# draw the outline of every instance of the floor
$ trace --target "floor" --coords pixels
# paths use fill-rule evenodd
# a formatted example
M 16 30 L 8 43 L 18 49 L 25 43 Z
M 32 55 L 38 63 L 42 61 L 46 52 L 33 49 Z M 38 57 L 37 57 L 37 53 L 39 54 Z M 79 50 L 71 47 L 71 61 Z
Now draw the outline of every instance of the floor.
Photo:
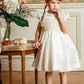
M 69 72 L 67 73 L 68 77 L 68 84 L 84 84 L 84 72 L 79 72 L 75 71 L 77 72 Z M 22 81 L 21 72 L 13 72 L 13 84 L 22 84 Z M 26 84 L 35 84 L 34 81 L 35 81 L 34 78 L 34 72 L 32 71 L 28 71 L 30 72 L 26 72 Z M 1 76 L 2 84 L 9 84 L 9 72 L 1 72 Z M 45 72 L 39 72 L 38 76 L 39 80 L 38 79 L 38 84 L 45 84 Z M 59 75 L 57 72 L 53 72 L 53 84 L 60 84 Z

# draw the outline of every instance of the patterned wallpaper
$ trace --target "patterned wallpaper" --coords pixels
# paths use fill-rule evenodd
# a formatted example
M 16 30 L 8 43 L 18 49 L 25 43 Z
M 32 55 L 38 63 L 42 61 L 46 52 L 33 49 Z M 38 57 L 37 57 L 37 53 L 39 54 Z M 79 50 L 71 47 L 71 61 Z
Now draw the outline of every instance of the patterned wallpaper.
M 84 0 L 63 0 L 64 3 L 84 3 Z M 46 1 L 44 0 L 28 0 L 28 3 L 44 3 Z

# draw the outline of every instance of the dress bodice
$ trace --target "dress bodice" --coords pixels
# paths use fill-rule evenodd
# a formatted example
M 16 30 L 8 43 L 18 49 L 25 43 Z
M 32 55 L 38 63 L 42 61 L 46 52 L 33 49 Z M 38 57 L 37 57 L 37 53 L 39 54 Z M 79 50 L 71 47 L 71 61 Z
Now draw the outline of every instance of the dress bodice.
M 49 30 L 48 31 L 60 30 L 59 22 L 58 21 L 55 15 L 56 14 L 51 14 L 46 12 L 43 20 L 43 23 L 40 23 L 43 25 L 41 25 L 43 30 L 45 31 Z

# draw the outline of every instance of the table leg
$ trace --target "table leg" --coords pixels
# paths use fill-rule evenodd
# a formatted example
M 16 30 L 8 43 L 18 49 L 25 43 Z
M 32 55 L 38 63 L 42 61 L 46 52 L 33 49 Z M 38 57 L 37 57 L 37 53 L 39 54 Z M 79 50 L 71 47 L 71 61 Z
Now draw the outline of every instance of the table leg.
M 1 77 L 1 59 L 0 62 L 0 84 L 2 84 Z
M 35 84 L 38 84 L 38 72 L 35 68 Z
M 35 69 L 35 84 L 38 84 L 38 71 L 39 70 Z M 38 50 L 37 48 L 36 51 L 34 58 L 35 58 Z
M 26 51 L 22 51 L 22 84 L 25 84 L 25 59 Z
M 12 84 L 12 56 L 9 56 L 9 73 L 10 83 L 8 84 Z

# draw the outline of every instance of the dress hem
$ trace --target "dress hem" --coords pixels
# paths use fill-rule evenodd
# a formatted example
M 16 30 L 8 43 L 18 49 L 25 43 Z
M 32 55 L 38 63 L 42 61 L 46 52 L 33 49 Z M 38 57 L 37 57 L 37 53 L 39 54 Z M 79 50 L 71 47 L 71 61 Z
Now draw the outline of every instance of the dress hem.
M 39 71 L 42 71 L 51 72 L 55 71 L 60 72 L 68 72 L 72 71 L 77 68 L 80 68 L 80 65 L 74 67 L 66 70 L 59 69 L 61 68 L 49 70 L 48 68 L 46 71 L 46 69 L 42 67 L 43 69 L 36 67 L 34 65 L 31 67 L 33 67 Z

